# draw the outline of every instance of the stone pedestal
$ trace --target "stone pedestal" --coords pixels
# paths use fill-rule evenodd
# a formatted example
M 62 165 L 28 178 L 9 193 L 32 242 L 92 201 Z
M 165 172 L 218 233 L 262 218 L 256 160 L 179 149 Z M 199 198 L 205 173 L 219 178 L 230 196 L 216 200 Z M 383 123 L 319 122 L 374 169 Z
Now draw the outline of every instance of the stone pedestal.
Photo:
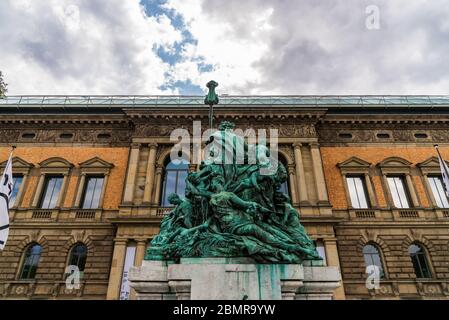
M 305 261 L 303 265 L 295 264 L 259 264 L 248 258 L 191 258 L 183 260 L 178 264 L 168 261 L 143 261 L 142 267 L 131 267 L 129 274 L 130 285 L 135 289 L 137 299 L 144 300 L 280 300 L 332 299 L 333 291 L 340 286 L 341 277 L 338 268 L 321 266 L 318 261 Z

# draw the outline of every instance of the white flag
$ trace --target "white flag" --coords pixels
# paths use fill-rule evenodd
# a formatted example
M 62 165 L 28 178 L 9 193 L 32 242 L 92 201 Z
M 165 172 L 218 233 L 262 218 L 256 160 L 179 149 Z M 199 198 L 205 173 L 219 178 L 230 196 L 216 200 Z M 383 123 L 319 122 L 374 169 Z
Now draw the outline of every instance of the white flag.
M 441 171 L 442 178 L 444 186 L 445 191 L 447 196 L 449 197 L 449 169 L 446 163 L 442 158 L 437 146 L 435 146 L 436 149 L 438 153 L 439 162 Z
M 0 250 L 3 250 L 7 240 L 9 232 L 9 201 L 13 191 L 13 186 L 12 163 L 12 151 L 0 181 Z

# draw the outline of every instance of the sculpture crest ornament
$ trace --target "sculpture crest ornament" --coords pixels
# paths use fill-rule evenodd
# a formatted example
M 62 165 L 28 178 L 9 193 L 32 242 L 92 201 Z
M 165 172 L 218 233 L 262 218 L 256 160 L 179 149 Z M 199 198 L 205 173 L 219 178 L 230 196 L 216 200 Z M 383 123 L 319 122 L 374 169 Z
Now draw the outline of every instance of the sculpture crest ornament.
M 177 260 L 181 258 L 200 257 L 250 257 L 260 263 L 300 263 L 304 260 L 321 260 L 314 244 L 299 221 L 299 216 L 287 195 L 279 191 L 279 187 L 288 179 L 287 171 L 281 163 L 276 161 L 273 169 L 273 161 L 267 161 L 269 149 L 264 145 L 249 146 L 243 138 L 233 133 L 234 123 L 222 122 L 217 132 L 213 134 L 214 140 L 223 139 L 220 144 L 225 152 L 218 153 L 212 148 L 208 156 L 201 164 L 198 171 L 189 173 L 186 179 L 185 199 L 176 194 L 171 194 L 168 199 L 175 207 L 162 219 L 160 233 L 153 239 L 144 260 Z M 223 157 L 227 154 L 236 154 L 237 150 L 244 150 L 244 163 L 236 161 L 236 157 L 229 161 Z M 248 150 L 255 150 L 257 160 L 252 163 L 247 160 L 250 155 Z M 272 170 L 263 170 L 272 165 Z M 243 143 L 244 148 L 240 148 Z
M 216 95 L 215 89 L 218 85 L 217 81 L 211 80 L 206 85 L 209 90 L 208 94 L 206 95 L 204 103 L 210 106 L 215 105 L 219 103 L 219 99 L 217 93 Z

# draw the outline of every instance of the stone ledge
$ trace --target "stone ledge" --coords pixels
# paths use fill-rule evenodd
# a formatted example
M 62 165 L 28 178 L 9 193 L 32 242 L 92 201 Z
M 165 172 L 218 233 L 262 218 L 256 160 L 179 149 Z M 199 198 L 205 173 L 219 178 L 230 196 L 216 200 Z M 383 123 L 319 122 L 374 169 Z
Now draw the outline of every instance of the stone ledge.
M 334 267 L 315 266 L 311 265 L 305 266 L 298 264 L 256 264 L 252 259 L 242 258 L 196 258 L 194 259 L 182 259 L 179 264 L 163 261 L 144 261 L 142 267 L 131 267 L 129 275 L 130 285 L 136 290 L 137 299 L 142 300 L 152 299 L 161 300 L 171 299 L 182 300 L 239 300 L 243 299 L 254 300 L 291 300 L 332 299 L 334 290 L 341 285 L 341 278 L 338 268 Z

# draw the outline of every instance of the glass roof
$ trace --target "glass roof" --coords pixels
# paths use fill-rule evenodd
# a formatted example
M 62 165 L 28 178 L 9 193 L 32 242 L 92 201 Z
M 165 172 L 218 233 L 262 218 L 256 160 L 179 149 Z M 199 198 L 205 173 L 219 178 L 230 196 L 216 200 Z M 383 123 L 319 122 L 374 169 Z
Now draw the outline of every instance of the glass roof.
M 449 105 L 449 95 L 441 96 L 360 96 L 235 96 L 221 95 L 219 105 L 293 105 L 336 106 L 349 106 L 353 105 L 368 106 L 384 105 L 387 106 L 409 106 L 424 105 L 428 106 Z M 157 105 L 172 105 L 176 106 L 185 105 L 204 105 L 204 96 L 8 96 L 0 101 L 0 105 L 11 106 L 88 106 L 134 106 Z

